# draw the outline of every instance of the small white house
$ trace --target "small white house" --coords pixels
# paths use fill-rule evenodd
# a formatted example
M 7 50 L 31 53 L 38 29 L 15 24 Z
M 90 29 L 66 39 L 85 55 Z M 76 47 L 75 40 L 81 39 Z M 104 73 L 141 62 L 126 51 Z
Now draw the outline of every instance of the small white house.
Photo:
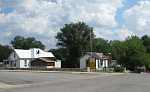
M 109 67 L 111 61 L 111 57 L 109 56 L 104 55 L 103 53 L 98 53 L 94 52 L 90 53 L 92 52 L 87 52 L 85 55 L 80 58 L 80 69 L 84 69 L 88 67 L 92 68 L 90 69 L 103 70 L 101 69 Z
M 10 55 L 8 59 L 8 65 L 9 67 L 24 68 L 38 67 L 53 68 L 61 68 L 61 61 L 57 61 L 55 57 L 51 52 L 47 52 L 42 50 L 38 48 L 33 48 L 28 50 L 18 49 L 14 49 L 14 50 Z

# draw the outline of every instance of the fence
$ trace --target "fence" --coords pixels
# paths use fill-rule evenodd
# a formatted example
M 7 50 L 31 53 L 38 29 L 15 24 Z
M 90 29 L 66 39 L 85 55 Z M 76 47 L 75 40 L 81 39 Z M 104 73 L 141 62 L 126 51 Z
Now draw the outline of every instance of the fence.
M 87 69 L 73 68 L 50 68 L 42 67 L 38 67 L 24 68 L 18 68 L 14 67 L 2 66 L 4 67 L 0 67 L 0 70 L 26 70 L 39 71 L 66 71 L 79 72 L 117 72 L 113 70 L 115 69 L 113 68 L 104 68 L 101 70 L 91 69 Z
M 86 72 L 87 70 L 86 69 L 74 68 L 52 68 L 38 67 L 24 68 L 19 68 L 11 67 L 7 68 L 9 67 L 0 67 L 0 70 L 27 70 L 40 71 L 69 71 L 82 72 Z

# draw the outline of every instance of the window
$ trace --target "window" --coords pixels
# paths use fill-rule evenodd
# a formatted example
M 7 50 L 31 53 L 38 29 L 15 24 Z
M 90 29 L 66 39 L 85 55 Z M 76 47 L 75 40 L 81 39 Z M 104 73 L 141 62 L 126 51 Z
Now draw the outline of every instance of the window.
M 39 54 L 41 52 L 38 50 L 37 49 L 36 54 Z
M 53 62 L 49 62 L 48 61 L 47 66 L 55 66 L 55 63 Z
M 103 64 L 102 59 L 98 60 L 98 68 L 101 68 Z
M 97 60 L 98 66 L 99 69 L 101 65 L 100 64 L 100 60 Z
M 27 60 L 25 60 L 24 65 L 26 68 L 27 66 Z
M 14 59 L 16 56 L 14 52 L 14 54 Z
M 103 64 L 103 60 L 101 58 L 101 62 L 100 60 L 101 63 L 101 67 Z

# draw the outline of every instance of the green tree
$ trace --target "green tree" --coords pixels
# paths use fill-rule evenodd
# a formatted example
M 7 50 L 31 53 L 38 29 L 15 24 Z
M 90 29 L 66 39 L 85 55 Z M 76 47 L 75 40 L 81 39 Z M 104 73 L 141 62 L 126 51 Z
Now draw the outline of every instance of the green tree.
M 141 38 L 143 42 L 143 44 L 145 47 L 147 52 L 150 53 L 150 37 L 146 35 L 145 35 Z
M 143 61 L 146 68 L 146 69 L 150 71 L 150 54 L 148 53 L 147 53 L 143 55 Z
M 0 45 L 0 62 L 2 62 L 4 60 L 8 59 L 9 56 L 12 51 L 12 49 L 8 46 L 6 46 Z
M 62 66 L 63 67 L 65 68 L 67 66 L 65 66 L 67 62 L 66 63 L 67 52 L 66 48 L 58 48 L 56 49 L 50 49 L 49 52 L 52 52 L 57 59 L 61 60 Z
M 82 22 L 77 22 L 79 23 L 75 23 L 65 24 L 65 25 L 61 30 L 60 28 L 60 32 L 57 33 L 56 39 L 58 39 L 57 46 L 59 46 L 65 48 L 66 48 L 66 53 L 68 53 L 66 60 L 66 66 L 69 67 L 79 67 L 79 59 L 81 56 L 83 51 L 85 51 L 89 49 L 88 46 L 89 48 L 90 41 L 90 37 L 93 38 L 94 38 L 93 28 L 89 26 Z
M 126 59 L 129 61 L 125 61 L 128 63 L 126 63 L 126 67 L 131 70 L 134 70 L 138 67 L 140 67 L 144 65 L 144 60 L 143 62 L 144 58 L 143 58 L 146 52 L 146 50 L 143 44 L 142 40 L 135 36 L 130 36 L 132 37 L 127 38 L 125 42 L 127 47 L 126 55 Z
M 45 47 L 41 42 L 36 40 L 35 38 L 31 37 L 25 38 L 21 36 L 16 36 L 11 42 L 12 46 L 16 49 L 26 49 L 35 48 L 39 48 L 44 49 Z
M 125 59 L 126 53 L 126 49 L 125 42 L 121 41 L 113 40 L 115 41 L 111 41 L 110 46 L 111 44 L 111 48 L 112 58 L 115 59 L 116 59 L 118 64 L 124 65 L 124 64 L 126 60 Z
M 97 38 L 93 39 L 93 51 L 97 52 L 106 53 L 110 53 L 111 50 L 110 45 L 108 41 L 102 38 Z
M 136 70 L 137 68 L 138 67 L 145 66 L 149 63 L 148 59 L 149 59 L 146 53 L 145 47 L 144 46 L 142 40 L 135 36 L 130 36 L 132 37 L 128 37 L 125 41 L 120 42 L 122 41 L 115 41 L 111 43 L 112 49 L 112 53 L 115 59 L 117 59 L 118 63 L 130 70 Z

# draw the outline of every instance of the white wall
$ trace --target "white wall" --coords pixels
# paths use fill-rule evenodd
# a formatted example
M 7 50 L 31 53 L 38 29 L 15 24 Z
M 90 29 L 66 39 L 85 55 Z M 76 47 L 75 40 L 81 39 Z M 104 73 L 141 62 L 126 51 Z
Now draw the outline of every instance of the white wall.
M 108 60 L 105 60 L 106 64 L 106 67 L 108 67 Z
M 104 67 L 108 67 L 109 65 L 108 64 L 108 60 L 101 60 L 103 61 L 99 60 L 96 59 L 96 69 L 99 69 L 97 70 L 104 68 Z M 81 56 L 80 63 L 80 69 L 84 69 L 88 67 L 86 67 L 86 62 L 89 57 L 90 56 L 86 55 L 82 57 Z M 102 66 L 101 64 L 102 61 Z M 98 66 L 98 64 L 99 64 L 99 65 Z
M 96 59 L 96 69 L 100 68 L 98 67 L 99 63 L 99 62 L 100 61 Z
M 103 60 L 103 67 L 108 67 L 108 60 Z
M 40 49 L 34 48 L 32 49 L 31 50 L 31 57 L 34 58 L 38 58 L 39 56 L 40 55 L 36 52 L 39 52 L 40 54 Z
M 11 61 L 17 59 L 14 57 L 15 55 L 14 51 L 13 54 L 12 52 L 8 58 L 8 60 L 10 60 Z
M 30 64 L 31 60 L 27 60 L 27 68 L 30 68 Z
M 86 67 L 86 62 L 89 56 L 88 55 L 84 55 L 86 56 L 81 57 L 80 62 L 80 69 L 84 69 L 88 67 Z
M 19 59 L 17 54 L 14 52 L 12 52 L 8 58 L 9 64 L 8 66 L 10 67 L 17 67 L 17 66 L 18 62 L 17 64 L 18 59 Z M 16 66 L 15 65 L 16 63 Z M 18 64 L 18 66 L 19 66 L 19 65 Z
M 61 68 L 61 60 L 57 60 L 56 62 L 55 60 L 55 68 Z
M 20 60 L 16 60 L 16 68 L 20 68 Z
M 24 60 L 20 60 L 19 63 L 20 63 L 19 68 L 25 68 L 24 65 Z
M 21 59 L 19 63 L 20 63 L 20 66 L 17 68 L 30 68 L 30 60 L 28 59 Z M 26 60 L 26 61 L 25 62 L 25 60 Z
M 100 60 L 96 60 L 96 69 L 98 70 L 102 70 L 103 69 L 103 65 L 100 64 L 102 63 L 100 62 L 104 62 Z M 103 64 L 104 64 L 105 63 L 103 63 Z

